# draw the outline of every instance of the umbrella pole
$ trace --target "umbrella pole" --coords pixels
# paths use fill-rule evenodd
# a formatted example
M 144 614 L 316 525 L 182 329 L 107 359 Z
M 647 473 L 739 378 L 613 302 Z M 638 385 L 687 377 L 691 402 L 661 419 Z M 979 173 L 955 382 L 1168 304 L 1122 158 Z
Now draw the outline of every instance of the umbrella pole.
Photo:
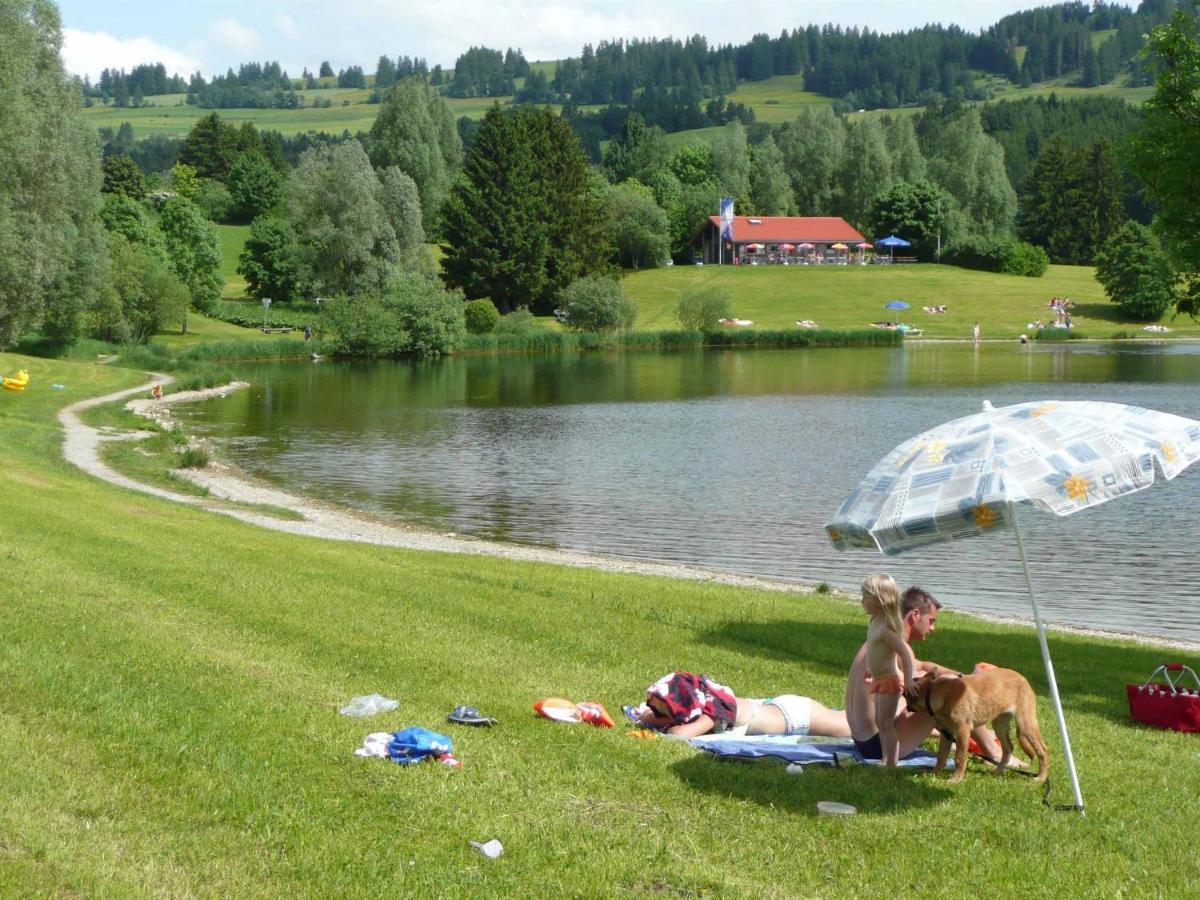
M 1061 736 L 1064 756 L 1067 763 L 1075 800 L 1075 807 L 1083 816 L 1084 805 L 1071 749 L 1067 727 L 1045 634 L 1044 627 L 1036 597 L 1018 522 L 1017 510 L 1010 503 L 1009 511 L 1035 619 L 1037 635 L 1042 655 Z

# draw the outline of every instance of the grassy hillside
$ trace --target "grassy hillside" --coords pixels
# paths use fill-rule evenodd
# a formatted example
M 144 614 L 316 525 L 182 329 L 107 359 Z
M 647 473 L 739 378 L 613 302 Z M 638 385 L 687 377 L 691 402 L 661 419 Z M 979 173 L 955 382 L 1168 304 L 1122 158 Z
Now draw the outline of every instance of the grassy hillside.
M 852 896 L 870 883 L 928 897 L 960 893 L 964 883 L 993 896 L 1037 895 L 1050 883 L 1084 883 L 1097 895 L 1152 892 L 1183 897 L 1194 887 L 1188 865 L 1167 865 L 1200 810 L 1178 767 L 1195 749 L 1189 736 L 1132 727 L 1121 685 L 1146 677 L 1164 651 L 1086 637 L 1053 636 L 1053 652 L 1089 811 L 1087 819 L 1042 809 L 1037 788 L 1021 777 L 992 777 L 975 765 L 963 784 L 865 767 L 787 775 L 778 764 L 723 764 L 676 742 L 631 740 L 624 731 L 552 724 L 530 714 L 533 700 L 552 695 L 600 700 L 615 712 L 673 665 L 710 672 L 752 696 L 793 689 L 836 704 L 847 664 L 866 629 L 857 606 L 829 599 L 499 560 L 336 543 L 269 531 L 102 484 L 61 461 L 56 409 L 71 400 L 143 382 L 137 372 L 0 354 L 0 372 L 28 367 L 33 381 L 25 394 L 0 394 L 0 518 L 11 526 L 0 577 L 3 684 L 0 827 L 4 893 L 13 896 L 526 896 L 567 895 Z M 983 658 L 1030 674 L 1051 756 L 1052 802 L 1068 802 L 1065 772 L 1033 632 L 944 613 L 927 653 L 962 669 Z M 450 733 L 463 769 L 426 764 L 411 769 L 352 755 L 366 734 L 416 724 Z M 968 835 L 940 842 L 937 865 L 897 866 L 896 834 Z M 400 710 L 364 720 L 337 715 L 351 696 L 377 691 L 400 699 Z M 500 719 L 495 730 L 454 728 L 443 717 L 464 701 Z M 817 800 L 851 802 L 860 813 L 846 820 L 817 817 Z M 505 855 L 486 861 L 467 843 L 501 839 Z M 864 574 L 883 563 L 864 554 Z
M 627 293 L 639 306 L 637 329 L 677 328 L 674 316 L 679 297 L 688 290 L 703 287 L 720 287 L 732 297 L 734 317 L 752 320 L 758 328 L 789 328 L 798 320 L 811 319 L 824 328 L 845 329 L 861 328 L 875 321 L 901 321 L 922 329 L 926 337 L 969 339 L 974 321 L 980 321 L 983 338 L 1015 338 L 1037 319 L 1054 319 L 1046 304 L 1052 296 L 1069 296 L 1077 304 L 1072 317 L 1076 331 L 1099 339 L 1124 331 L 1143 335 L 1141 324 L 1123 322 L 1116 307 L 1107 301 L 1090 267 L 1052 266 L 1043 278 L 1031 279 L 929 264 L 916 265 L 787 267 L 775 266 L 680 266 L 629 273 L 622 282 Z M 1164 318 L 1176 335 L 1200 336 L 1200 325 L 1182 317 L 1173 323 Z M 910 309 L 896 311 L 883 308 L 893 298 L 910 303 Z M 921 307 L 947 305 L 946 314 L 926 314 Z

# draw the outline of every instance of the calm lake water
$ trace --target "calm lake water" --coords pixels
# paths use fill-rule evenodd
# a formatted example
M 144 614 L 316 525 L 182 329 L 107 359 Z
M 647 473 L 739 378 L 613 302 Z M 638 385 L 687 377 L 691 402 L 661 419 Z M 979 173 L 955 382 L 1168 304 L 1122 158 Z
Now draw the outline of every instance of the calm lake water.
M 180 410 L 190 430 L 216 438 L 232 461 L 265 479 L 342 503 L 459 533 L 651 560 L 670 561 L 769 577 L 854 587 L 866 574 L 889 570 L 902 584 L 919 582 L 953 607 L 1028 618 L 1030 612 L 1012 534 L 936 547 L 890 560 L 869 552 L 838 553 L 827 544 L 821 526 L 876 461 L 901 440 L 944 421 L 977 411 L 985 398 L 998 405 L 1036 399 L 1090 399 L 1128 402 L 1200 419 L 1200 344 L 1045 347 L 918 344 L 892 349 L 632 353 L 460 358 L 430 363 L 303 363 L 242 367 L 252 389 Z M 1063 520 L 1032 510 L 1023 520 L 1035 581 L 1050 621 L 1200 642 L 1196 568 L 1200 465 L 1149 490 Z

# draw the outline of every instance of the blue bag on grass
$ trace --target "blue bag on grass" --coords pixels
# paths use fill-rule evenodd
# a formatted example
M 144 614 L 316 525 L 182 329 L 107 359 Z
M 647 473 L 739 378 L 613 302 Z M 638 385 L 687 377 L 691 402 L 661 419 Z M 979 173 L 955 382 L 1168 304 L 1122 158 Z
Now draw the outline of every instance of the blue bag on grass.
M 394 733 L 387 747 L 389 757 L 398 763 L 406 765 L 419 762 L 428 757 L 451 753 L 453 744 L 449 737 L 418 726 L 413 726 Z

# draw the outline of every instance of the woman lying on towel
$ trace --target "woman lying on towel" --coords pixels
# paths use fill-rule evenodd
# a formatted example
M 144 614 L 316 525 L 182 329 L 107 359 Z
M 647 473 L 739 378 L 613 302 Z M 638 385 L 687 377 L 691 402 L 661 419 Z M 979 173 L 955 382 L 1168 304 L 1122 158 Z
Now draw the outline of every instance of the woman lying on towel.
M 844 711 L 829 709 L 811 698 L 789 694 L 761 700 L 736 697 L 730 689 L 703 675 L 679 671 L 666 675 L 647 689 L 647 702 L 630 713 L 642 725 L 679 737 L 689 738 L 707 734 L 744 729 L 745 734 L 809 735 L 849 737 L 850 732 Z

